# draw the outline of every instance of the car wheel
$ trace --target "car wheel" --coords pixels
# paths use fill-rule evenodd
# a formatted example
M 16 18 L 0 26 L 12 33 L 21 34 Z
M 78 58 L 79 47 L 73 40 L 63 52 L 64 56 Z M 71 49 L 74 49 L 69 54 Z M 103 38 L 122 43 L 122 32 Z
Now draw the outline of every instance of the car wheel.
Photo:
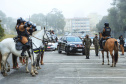
M 68 47 L 65 47 L 66 55 L 69 55 L 70 54 L 68 50 Z
M 82 55 L 85 55 L 85 49 L 83 49 Z
M 59 45 L 58 47 L 58 53 L 62 53 L 62 50 L 61 52 Z

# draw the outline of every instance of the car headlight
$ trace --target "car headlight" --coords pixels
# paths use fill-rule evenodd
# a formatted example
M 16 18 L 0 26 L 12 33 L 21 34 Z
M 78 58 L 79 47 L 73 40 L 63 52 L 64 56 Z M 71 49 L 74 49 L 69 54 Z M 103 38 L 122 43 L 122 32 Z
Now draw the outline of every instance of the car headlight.
M 76 47 L 76 45 L 74 44 L 70 44 L 71 47 Z

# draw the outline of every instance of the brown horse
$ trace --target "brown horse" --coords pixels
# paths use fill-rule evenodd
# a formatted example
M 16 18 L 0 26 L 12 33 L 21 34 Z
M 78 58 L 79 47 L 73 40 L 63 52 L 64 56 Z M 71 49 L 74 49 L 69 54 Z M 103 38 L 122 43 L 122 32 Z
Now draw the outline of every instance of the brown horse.
M 110 52 L 110 54 L 112 58 L 112 66 L 110 67 L 116 67 L 116 64 L 118 60 L 118 44 L 117 40 L 113 38 L 109 38 L 105 43 L 105 45 L 103 47 L 103 51 L 101 51 L 102 53 L 102 58 L 103 60 L 102 65 L 104 65 L 104 51 L 108 52 L 107 53 L 108 63 L 109 66 L 109 57 L 108 53 Z M 99 38 L 101 39 L 103 37 L 101 31 L 99 34 Z M 114 55 L 113 53 L 114 50 Z

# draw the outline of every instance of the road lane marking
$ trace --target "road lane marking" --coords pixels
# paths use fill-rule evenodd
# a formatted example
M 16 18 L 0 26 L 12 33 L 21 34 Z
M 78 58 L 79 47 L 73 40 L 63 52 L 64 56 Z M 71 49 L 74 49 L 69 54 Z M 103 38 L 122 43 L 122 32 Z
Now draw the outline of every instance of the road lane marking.
M 61 69 L 85 69 L 86 70 L 87 69 L 96 70 L 94 69 L 99 70 L 119 70 L 126 71 L 126 69 L 121 69 L 117 68 L 117 69 L 112 68 L 114 69 L 106 68 L 79 68 L 75 67 L 77 68 L 58 68 Z
M 50 63 L 52 62 L 44 62 L 44 64 L 89 64 L 87 65 L 96 64 L 103 64 L 101 63 L 61 63 L 59 62 L 60 63 L 56 62 L 58 63 L 54 62 Z M 126 66 L 126 63 L 117 63 L 117 65 L 120 64 L 125 64 Z M 106 62 L 106 64 L 107 64 L 107 63 Z
M 57 79 L 78 79 L 76 78 L 83 79 L 126 79 L 126 77 L 54 77 Z
M 101 60 L 102 62 L 102 59 L 88 59 L 90 60 L 84 59 L 61 59 L 64 60 L 84 60 L 88 61 L 92 60 L 90 61 L 95 60 Z M 126 61 L 124 60 L 126 59 L 119 59 L 119 61 L 122 60 Z M 106 60 L 108 59 L 103 59 Z M 110 60 L 110 59 L 109 58 L 109 60 Z

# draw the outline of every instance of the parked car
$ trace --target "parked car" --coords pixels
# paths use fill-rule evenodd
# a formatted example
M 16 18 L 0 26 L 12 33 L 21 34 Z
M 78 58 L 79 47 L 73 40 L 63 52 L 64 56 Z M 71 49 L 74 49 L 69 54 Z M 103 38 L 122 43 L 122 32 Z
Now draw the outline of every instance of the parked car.
M 58 43 L 48 43 L 47 48 L 46 46 L 46 50 L 50 50 L 55 51 L 57 48 Z
M 70 53 L 83 53 L 81 54 L 85 55 L 83 43 L 82 45 L 82 41 L 79 37 L 75 36 L 64 36 L 60 38 L 58 42 L 58 53 L 62 53 L 62 51 L 65 51 L 68 56 Z

